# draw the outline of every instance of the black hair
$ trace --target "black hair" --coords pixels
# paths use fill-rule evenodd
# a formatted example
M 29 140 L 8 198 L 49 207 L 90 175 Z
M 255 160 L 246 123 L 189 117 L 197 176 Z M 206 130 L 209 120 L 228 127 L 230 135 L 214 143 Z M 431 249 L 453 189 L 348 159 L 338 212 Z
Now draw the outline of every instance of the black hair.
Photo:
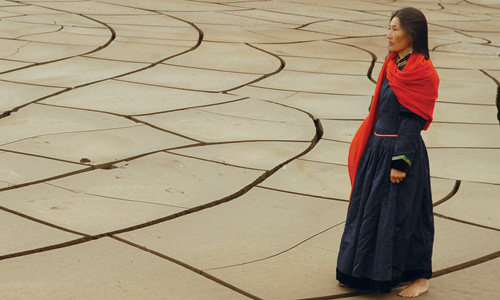
M 391 22 L 394 17 L 398 17 L 400 24 L 401 28 L 410 36 L 411 41 L 413 50 L 418 53 L 422 54 L 426 59 L 429 59 L 428 36 L 428 30 L 427 21 L 423 13 L 419 10 L 415 8 L 411 7 L 408 7 L 395 11 L 390 18 Z

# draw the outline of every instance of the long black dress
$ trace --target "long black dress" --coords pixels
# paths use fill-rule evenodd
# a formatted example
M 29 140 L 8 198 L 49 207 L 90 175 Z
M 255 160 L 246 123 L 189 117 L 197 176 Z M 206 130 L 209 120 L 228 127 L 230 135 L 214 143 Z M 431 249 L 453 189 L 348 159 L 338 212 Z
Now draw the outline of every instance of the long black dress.
M 352 193 L 345 227 L 341 242 L 337 265 L 337 280 L 351 288 L 375 290 L 385 293 L 390 292 L 392 287 L 402 282 L 412 281 L 421 278 L 430 278 L 432 274 L 432 265 L 431 260 L 434 236 L 434 227 L 428 156 L 425 145 L 420 135 L 426 121 L 400 105 L 386 78 L 380 92 L 379 115 L 375 128 L 375 132 L 369 139 L 358 167 Z M 390 180 L 390 168 L 405 171 L 407 176 L 400 184 L 393 184 Z

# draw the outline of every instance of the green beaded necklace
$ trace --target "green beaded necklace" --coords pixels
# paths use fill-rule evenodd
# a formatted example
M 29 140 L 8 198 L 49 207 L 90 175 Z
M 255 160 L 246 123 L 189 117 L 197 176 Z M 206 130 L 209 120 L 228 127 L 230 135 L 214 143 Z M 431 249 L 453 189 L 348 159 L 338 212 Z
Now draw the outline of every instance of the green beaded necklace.
M 399 68 L 405 65 L 408 59 L 408 58 L 411 54 L 413 52 L 411 48 L 410 49 L 403 57 L 399 57 L 399 53 L 396 60 L 396 64 L 398 67 Z

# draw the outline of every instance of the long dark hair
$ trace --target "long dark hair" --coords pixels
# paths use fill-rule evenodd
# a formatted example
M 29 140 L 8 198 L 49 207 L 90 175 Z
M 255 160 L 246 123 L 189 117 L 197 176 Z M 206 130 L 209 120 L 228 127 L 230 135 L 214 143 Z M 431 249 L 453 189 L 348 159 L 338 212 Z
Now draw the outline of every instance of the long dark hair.
M 394 17 L 398 17 L 400 25 L 405 32 L 410 36 L 413 50 L 423 55 L 427 60 L 431 56 L 429 55 L 428 42 L 428 30 L 427 21 L 423 13 L 419 10 L 415 8 L 411 7 L 407 7 L 396 11 L 393 13 L 390 20 L 392 20 Z

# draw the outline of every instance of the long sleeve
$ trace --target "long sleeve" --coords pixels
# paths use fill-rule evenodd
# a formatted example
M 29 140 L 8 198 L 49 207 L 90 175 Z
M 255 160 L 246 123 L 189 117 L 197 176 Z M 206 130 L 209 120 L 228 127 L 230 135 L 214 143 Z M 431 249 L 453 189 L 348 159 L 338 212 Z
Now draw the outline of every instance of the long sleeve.
M 400 126 L 392 160 L 391 167 L 392 168 L 405 172 L 409 171 L 416 152 L 420 134 L 426 123 L 426 120 L 408 110 L 408 109 L 401 105 L 399 114 Z

